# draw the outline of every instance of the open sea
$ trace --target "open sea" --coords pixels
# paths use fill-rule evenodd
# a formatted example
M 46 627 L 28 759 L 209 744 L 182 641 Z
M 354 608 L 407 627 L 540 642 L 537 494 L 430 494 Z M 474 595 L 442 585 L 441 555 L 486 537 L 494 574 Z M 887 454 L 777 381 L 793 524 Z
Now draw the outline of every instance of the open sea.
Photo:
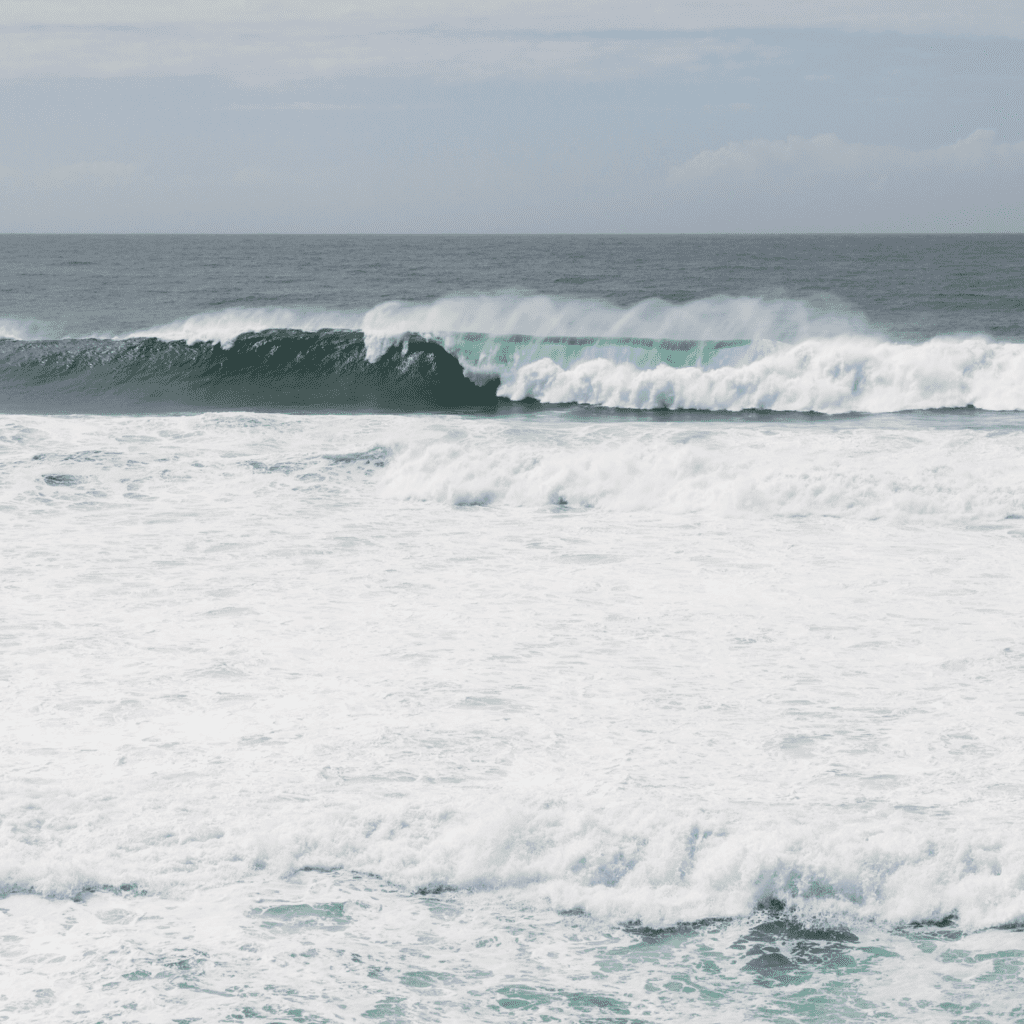
M 223 1022 L 669 1022 L 1024 1021 L 1024 236 L 5 236 L 0 246 L 0 1020 L 13 1024 Z

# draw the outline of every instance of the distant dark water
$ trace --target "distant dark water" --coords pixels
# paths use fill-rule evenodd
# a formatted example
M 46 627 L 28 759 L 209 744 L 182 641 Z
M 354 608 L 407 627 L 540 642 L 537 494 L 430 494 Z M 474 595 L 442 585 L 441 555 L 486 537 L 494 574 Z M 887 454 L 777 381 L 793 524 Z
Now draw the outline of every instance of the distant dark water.
M 0 318 L 58 324 L 62 336 L 133 332 L 186 315 L 229 306 L 325 307 L 362 310 L 389 299 L 430 300 L 445 294 L 509 289 L 597 297 L 627 307 L 651 296 L 678 304 L 714 294 L 787 296 L 824 301 L 823 294 L 858 312 L 879 330 L 918 340 L 944 333 L 981 332 L 997 337 L 1020 337 L 1024 331 L 1024 235 L 570 236 L 6 236 L 0 236 Z

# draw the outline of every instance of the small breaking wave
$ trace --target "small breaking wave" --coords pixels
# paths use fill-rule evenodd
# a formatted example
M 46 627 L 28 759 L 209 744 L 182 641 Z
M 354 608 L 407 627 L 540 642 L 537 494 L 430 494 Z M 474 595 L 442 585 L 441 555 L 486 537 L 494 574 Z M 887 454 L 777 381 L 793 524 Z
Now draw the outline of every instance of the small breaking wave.
M 606 921 L 631 921 L 656 930 L 714 918 L 742 918 L 771 903 L 808 922 L 873 920 L 892 926 L 954 918 L 969 931 L 1018 924 L 1024 917 L 1024 847 L 1013 831 L 972 828 L 973 821 L 945 830 L 930 829 L 898 809 L 878 819 L 823 828 L 808 821 L 780 824 L 759 813 L 741 820 L 726 811 L 679 806 L 670 814 L 650 798 L 627 800 L 594 793 L 573 795 L 542 786 L 534 793 L 515 788 L 471 799 L 455 792 L 383 802 L 351 796 L 331 819 L 297 810 L 291 820 L 262 821 L 253 807 L 232 829 L 188 830 L 175 838 L 175 847 L 189 849 L 194 862 L 166 855 L 162 841 L 144 826 L 125 825 L 122 831 L 131 841 L 98 847 L 84 827 L 45 830 L 52 853 L 43 857 L 25 843 L 11 849 L 0 873 L 0 893 L 27 892 L 66 897 L 92 889 L 125 887 L 125 879 L 150 892 L 183 892 L 195 885 L 235 883 L 265 869 L 284 879 L 300 871 L 356 869 L 414 890 L 517 890 L 547 899 L 559 911 L 581 910 Z

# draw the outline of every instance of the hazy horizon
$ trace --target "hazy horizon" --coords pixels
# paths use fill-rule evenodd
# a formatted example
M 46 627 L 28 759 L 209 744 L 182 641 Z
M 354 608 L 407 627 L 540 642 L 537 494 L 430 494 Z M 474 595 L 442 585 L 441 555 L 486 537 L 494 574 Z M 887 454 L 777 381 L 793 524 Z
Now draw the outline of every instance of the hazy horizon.
M 1013 236 L 1024 235 L 1024 231 L 989 231 L 909 232 L 886 231 L 750 232 L 709 231 L 705 232 L 588 232 L 584 231 L 574 232 L 517 232 L 513 231 L 417 232 L 392 231 L 366 232 L 322 231 L 198 231 L 188 232 L 166 231 L 22 231 L 18 232 L 0 232 L 0 237 L 21 237 L 36 236 L 59 237 L 69 236 L 82 237 L 96 236 L 115 237 L 322 237 L 578 237 L 804 237 L 831 236 L 880 237 L 910 237 Z

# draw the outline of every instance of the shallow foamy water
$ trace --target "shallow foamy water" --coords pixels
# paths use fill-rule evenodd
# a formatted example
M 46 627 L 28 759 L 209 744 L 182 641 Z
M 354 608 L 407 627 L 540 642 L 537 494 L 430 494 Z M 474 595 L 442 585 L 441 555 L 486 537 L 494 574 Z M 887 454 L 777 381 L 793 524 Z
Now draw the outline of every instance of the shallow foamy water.
M 1024 792 L 1020 558 L 1024 531 L 1024 434 L 1014 417 L 961 413 L 842 419 L 761 417 L 647 420 L 556 411 L 506 416 L 351 416 L 7 417 L 0 425 L 0 513 L 3 517 L 4 773 L 0 859 L 1 1020 L 294 1020 L 675 1019 L 1017 1019 L 1024 977 L 1024 845 L 1017 822 Z

